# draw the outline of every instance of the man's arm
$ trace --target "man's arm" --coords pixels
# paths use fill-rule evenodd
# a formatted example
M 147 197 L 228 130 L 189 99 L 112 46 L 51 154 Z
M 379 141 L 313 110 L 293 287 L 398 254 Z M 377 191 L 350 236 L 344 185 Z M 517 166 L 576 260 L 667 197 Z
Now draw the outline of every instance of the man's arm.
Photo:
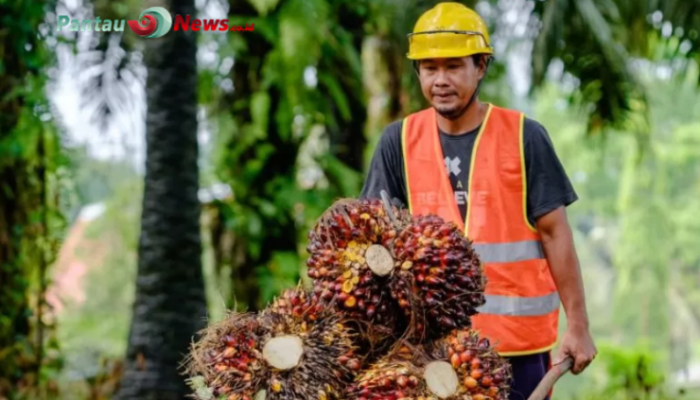
M 367 178 L 364 183 L 361 193 L 359 197 L 363 199 L 381 199 L 381 191 L 384 190 L 395 203 L 399 202 L 401 206 L 407 205 L 403 166 L 403 158 L 401 148 L 401 121 L 397 121 L 388 125 L 382 134 L 374 153 L 370 166 Z
M 577 374 L 583 371 L 592 361 L 596 353 L 596 349 L 589 332 L 589 324 L 585 301 L 585 295 L 582 277 L 571 231 L 564 206 L 560 207 L 538 219 L 537 226 L 542 239 L 545 254 L 550 266 L 551 272 L 561 299 L 567 318 L 567 328 L 556 362 L 561 362 L 562 356 L 571 356 L 574 360 L 573 372 Z
M 538 219 L 537 224 L 541 237 L 546 257 L 549 263 L 553 278 L 560 293 L 561 300 L 566 313 L 569 326 L 587 330 L 589 325 L 585 302 L 585 296 L 582 276 L 574 244 L 572 232 L 568 222 L 565 208 L 562 206 Z
M 570 356 L 575 360 L 573 371 L 576 375 L 583 371 L 595 356 L 596 350 L 589 332 L 589 323 L 585 303 L 585 297 L 582 277 L 575 249 L 572 232 L 567 219 L 566 207 L 577 200 L 577 196 L 560 161 L 557 156 L 552 143 L 544 127 L 532 120 L 526 120 L 524 128 L 525 149 L 528 195 L 528 217 L 534 223 L 541 236 L 546 257 L 567 317 L 567 330 L 562 339 L 555 363 L 563 361 L 563 357 Z

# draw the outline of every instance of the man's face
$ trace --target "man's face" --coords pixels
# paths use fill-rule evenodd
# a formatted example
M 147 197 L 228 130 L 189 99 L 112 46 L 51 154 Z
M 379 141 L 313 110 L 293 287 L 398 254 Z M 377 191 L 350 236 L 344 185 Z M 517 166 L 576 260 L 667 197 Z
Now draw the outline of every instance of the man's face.
M 483 62 L 478 62 L 470 56 L 460 58 L 445 58 L 420 60 L 418 67 L 419 76 L 422 92 L 426 98 L 437 111 L 446 118 L 455 119 L 463 114 L 469 101 L 475 90 L 478 82 L 484 75 Z

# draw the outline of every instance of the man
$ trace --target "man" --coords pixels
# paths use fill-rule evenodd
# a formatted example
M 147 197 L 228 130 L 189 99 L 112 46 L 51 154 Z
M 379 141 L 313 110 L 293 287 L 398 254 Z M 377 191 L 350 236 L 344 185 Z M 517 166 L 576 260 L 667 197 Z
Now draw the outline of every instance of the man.
M 581 373 L 594 358 L 597 351 L 590 335 L 582 281 L 565 207 L 578 199 L 556 154 L 545 130 L 539 123 L 515 111 L 480 102 L 477 93 L 493 53 L 485 23 L 474 11 L 458 3 L 440 3 L 420 17 L 409 39 L 409 59 L 413 60 L 423 94 L 432 106 L 386 126 L 374 155 L 361 198 L 379 198 L 382 190 L 408 207 L 413 214 L 436 214 L 458 225 L 473 242 L 487 274 L 486 303 L 473 319 L 474 327 L 495 344 L 496 348 L 512 364 L 514 379 L 510 399 L 527 399 L 551 365 L 550 352 L 556 345 L 560 300 L 564 307 L 568 322 L 554 364 L 569 356 L 574 359 L 573 374 Z

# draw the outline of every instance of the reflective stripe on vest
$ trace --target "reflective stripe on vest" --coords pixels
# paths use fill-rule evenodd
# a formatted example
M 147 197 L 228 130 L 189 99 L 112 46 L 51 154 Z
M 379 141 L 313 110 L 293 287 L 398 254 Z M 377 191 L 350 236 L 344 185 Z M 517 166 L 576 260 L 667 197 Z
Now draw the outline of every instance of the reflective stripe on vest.
M 473 242 L 473 246 L 481 261 L 487 278 L 486 303 L 479 309 L 480 313 L 472 318 L 473 327 L 494 343 L 498 352 L 504 356 L 536 353 L 551 349 L 556 343 L 560 299 L 550 273 L 538 232 L 529 222 L 526 215 L 526 182 L 522 138 L 522 129 L 524 117 L 521 113 L 489 105 L 486 117 L 477 135 L 471 160 L 467 196 L 467 214 L 464 221 L 461 217 L 445 165 L 437 127 L 436 113 L 432 107 L 410 115 L 403 120 L 402 138 L 408 206 L 413 215 L 435 214 L 458 225 Z
M 481 313 L 511 316 L 539 316 L 548 314 L 558 310 L 560 303 L 559 293 L 555 292 L 547 295 L 536 297 L 513 297 L 494 295 L 486 295 L 486 303 L 477 310 Z
M 486 243 L 474 244 L 473 247 L 479 256 L 481 261 L 487 263 L 502 263 L 513 262 L 532 259 L 546 259 L 540 241 L 529 240 L 523 241 L 507 243 Z

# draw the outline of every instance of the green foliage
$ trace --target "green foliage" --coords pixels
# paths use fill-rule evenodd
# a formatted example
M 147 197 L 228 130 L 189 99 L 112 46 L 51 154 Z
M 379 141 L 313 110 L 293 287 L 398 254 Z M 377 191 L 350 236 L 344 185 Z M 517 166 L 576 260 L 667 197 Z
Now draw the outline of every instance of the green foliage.
M 698 91 L 680 82 L 641 75 L 640 80 L 650 94 L 652 134 L 644 157 L 640 159 L 636 151 L 634 137 L 623 131 L 605 138 L 598 137 L 588 141 L 581 140 L 586 129 L 587 116 L 567 106 L 566 95 L 550 84 L 539 93 L 536 117 L 549 131 L 558 153 L 581 199 L 567 210 L 576 232 L 576 242 L 587 291 L 587 300 L 594 336 L 598 342 L 608 341 L 613 347 L 641 341 L 651 343 L 656 356 L 652 364 L 657 372 L 665 374 L 687 367 L 697 356 L 691 345 L 700 335 L 699 323 L 700 296 L 696 295 L 700 249 L 693 241 L 700 233 L 695 215 L 700 211 L 699 195 L 700 171 L 697 167 L 700 157 L 697 134 Z M 584 393 L 587 379 L 618 372 L 605 370 L 602 356 L 593 364 L 591 374 L 565 380 L 560 387 Z M 596 398 L 618 398 L 609 393 L 598 393 Z
M 601 346 L 601 362 L 606 363 L 609 382 L 605 390 L 609 395 L 622 391 L 626 392 L 626 397 L 637 398 L 644 393 L 655 391 L 664 383 L 664 371 L 661 357 L 655 352 L 647 347 L 641 347 L 637 349 L 629 349 Z
M 69 159 L 66 171 L 70 178 L 70 187 L 66 187 L 65 195 L 75 195 L 71 200 L 72 211 L 81 206 L 106 200 L 120 195 L 120 191 L 127 187 L 134 182 L 143 179 L 137 173 L 132 166 L 125 161 L 113 160 L 105 161 L 96 159 L 89 155 L 86 148 L 77 146 L 65 150 L 65 157 Z
M 218 272 L 234 281 L 232 292 L 227 296 L 227 305 L 251 309 L 260 307 L 282 288 L 295 285 L 302 276 L 303 243 L 309 224 L 339 195 L 356 195 L 361 185 L 359 173 L 338 160 L 338 151 L 362 138 L 363 133 L 355 129 L 330 156 L 312 149 L 334 142 L 347 124 L 354 126 L 365 110 L 361 94 L 361 71 L 356 26 L 343 26 L 343 18 L 355 18 L 363 11 L 361 4 L 345 1 L 316 1 L 283 0 L 248 3 L 231 1 L 230 15 L 244 23 L 256 22 L 256 31 L 219 40 L 218 65 L 202 72 L 204 79 L 200 81 L 200 99 L 212 100 L 208 105 L 216 134 L 213 155 L 217 178 L 232 187 L 233 197 L 215 204 L 218 221 L 212 226 L 225 228 L 212 235 L 214 245 L 230 239 L 227 246 L 220 246 L 215 258 Z M 220 73 L 219 66 L 227 57 L 237 60 L 230 72 Z M 215 85 L 227 77 L 232 80 L 235 92 L 230 93 Z M 306 84 L 304 77 L 311 67 L 316 71 L 316 87 Z M 321 177 L 307 178 L 308 171 L 323 171 Z M 302 147 L 311 150 L 301 155 Z
M 700 316 L 698 222 L 700 191 L 698 126 L 697 64 L 685 60 L 698 57 L 697 1 L 548 0 L 535 2 L 535 16 L 542 22 L 533 56 L 534 83 L 538 88 L 537 114 L 548 129 L 581 199 L 570 210 L 588 289 L 591 317 L 596 337 L 609 339 L 591 373 L 577 379 L 584 381 L 597 371 L 609 378 L 589 398 L 662 399 L 663 374 L 688 362 L 677 355 L 690 353 L 687 337 L 697 337 Z M 386 87 L 372 94 L 389 104 L 384 118 L 394 119 L 425 106 L 411 64 L 405 58 L 407 37 L 418 15 L 437 2 L 433 0 L 350 1 L 346 0 L 229 0 L 231 20 L 241 24 L 255 23 L 255 32 L 200 36 L 203 50 L 216 42 L 215 62 L 200 71 L 199 102 L 205 108 L 215 138 L 206 156 L 202 183 L 227 183 L 233 195 L 206 204 L 211 239 L 207 255 L 209 301 L 221 308 L 258 308 L 281 290 L 304 278 L 306 232 L 335 198 L 358 195 L 363 176 L 347 148 L 364 147 L 364 120 L 377 104 L 366 101 L 367 85 L 378 83 Z M 0 237 L 10 237 L 9 246 L 0 240 L 0 281 L 12 287 L 0 294 L 0 340 L 18 339 L 15 346 L 0 346 L 0 377 L 7 370 L 15 376 L 35 369 L 37 360 L 35 303 L 47 282 L 43 265 L 51 263 L 55 236 L 62 231 L 61 211 L 72 211 L 72 207 L 111 198 L 107 214 L 90 228 L 88 236 L 111 248 L 101 263 L 85 278 L 89 303 L 70 305 L 57 339 L 68 353 L 67 370 L 99 382 L 94 353 L 118 358 L 124 351 L 134 272 L 140 186 L 132 186 L 139 178 L 132 170 L 92 160 L 79 149 L 68 152 L 73 169 L 64 165 L 59 138 L 51 124 L 44 96 L 44 68 L 52 63 L 42 41 L 34 40 L 44 13 L 43 3 L 0 1 L 1 26 L 10 28 L 0 33 L 0 197 L 5 214 L 0 215 Z M 129 34 L 95 38 L 91 61 L 117 67 L 117 79 L 127 83 L 141 39 Z M 499 54 L 482 89 L 482 99 L 506 106 L 513 105 L 512 89 L 505 82 L 506 57 Z M 93 0 L 95 16 L 134 19 L 143 8 L 142 1 Z M 369 77 L 362 42 L 377 39 L 380 71 Z M 568 88 L 561 90 L 546 79 L 547 69 L 560 60 Z M 493 11 L 487 20 L 492 32 L 498 31 L 506 2 L 489 1 Z M 110 86 L 108 72 L 87 81 L 93 95 Z M 654 343 L 654 354 L 646 348 L 620 349 L 615 346 L 642 338 Z M 646 157 L 640 160 L 633 150 L 635 134 L 648 144 Z M 671 66 L 677 81 L 658 79 L 658 66 Z M 617 135 L 580 140 L 584 133 L 608 130 Z M 371 145 L 365 151 L 371 155 L 378 132 L 374 126 L 367 129 Z M 112 60 L 107 54 L 117 46 L 129 52 Z M 113 115 L 103 95 L 99 116 Z M 313 68 L 316 85 L 307 85 L 303 77 Z M 51 380 L 57 369 L 44 368 L 43 377 Z M 51 331 L 45 328 L 48 343 L 57 342 Z M 637 63 L 639 59 L 653 60 L 656 64 Z M 54 359 L 49 345 L 45 358 Z M 663 34 L 669 22 L 672 34 Z
M 132 306 L 134 298 L 141 198 L 143 183 L 139 176 L 128 180 L 106 180 L 105 186 L 109 192 L 115 193 L 107 198 L 96 198 L 91 207 L 103 207 L 103 213 L 95 215 L 93 220 L 78 220 L 71 230 L 71 246 L 65 249 L 64 257 L 59 265 L 62 273 L 74 276 L 75 300 L 66 298 L 59 316 L 58 339 L 66 356 L 65 365 L 60 378 L 61 399 L 107 399 L 114 391 L 121 372 L 121 360 L 125 354 Z M 81 163 L 81 171 L 86 172 L 93 168 L 98 172 L 110 163 L 93 161 Z M 86 269 L 83 275 L 75 274 L 81 266 Z M 112 176 L 127 175 L 125 171 Z
M 291 287 L 298 283 L 300 259 L 297 252 L 276 252 L 267 267 L 262 267 L 258 269 L 259 279 L 258 281 L 261 288 L 261 297 L 267 301 L 278 295 L 283 290 Z
M 635 62 L 640 60 L 661 61 L 685 59 L 700 59 L 700 43 L 698 36 L 700 1 L 672 0 L 660 2 L 654 0 L 634 2 L 602 0 L 553 0 L 544 2 L 534 1 L 534 11 L 541 25 L 537 32 L 532 60 L 534 89 L 543 85 L 549 68 L 553 61 L 557 60 L 563 63 L 563 78 L 571 81 L 573 76 L 576 86 L 569 98 L 570 102 L 581 107 L 587 114 L 587 133 L 594 134 L 609 130 L 623 130 L 635 134 L 642 144 L 648 140 L 650 132 L 648 94 L 639 80 Z M 682 63 L 686 68 L 689 63 Z
M 60 182 L 56 172 L 65 160 L 61 156 L 60 140 L 54 126 L 45 94 L 46 70 L 53 62 L 51 50 L 46 45 L 47 35 L 41 34 L 46 10 L 52 6 L 51 2 L 20 2 L 2 0 L 0 4 L 0 129 L 0 248 L 0 350 L 0 397 L 14 399 L 21 396 L 34 396 L 50 387 L 47 382 L 61 365 L 48 308 L 44 296 L 49 283 L 47 271 L 56 254 L 64 222 L 57 201 Z
M 603 344 L 599 346 L 600 355 L 595 362 L 603 365 L 605 373 L 602 384 L 592 385 L 573 397 L 574 399 L 591 400 L 604 398 L 614 400 L 678 400 L 685 398 L 680 394 L 669 390 L 665 384 L 665 371 L 659 354 L 646 345 L 640 345 L 632 347 L 618 347 Z
M 137 179 L 112 186 L 115 194 L 103 203 L 96 203 L 104 207 L 105 212 L 92 221 L 79 221 L 80 225 L 87 224 L 83 234 L 76 230 L 78 246 L 69 260 L 84 265 L 89 269 L 81 281 L 87 301 L 77 303 L 69 302 L 61 318 L 61 342 L 73 360 L 88 358 L 92 355 L 112 357 L 122 356 L 125 349 L 130 311 L 133 300 L 134 279 L 136 275 L 136 253 L 139 231 L 139 222 L 141 205 L 140 198 L 137 194 L 142 193 L 142 181 Z M 105 319 L 105 309 L 109 309 L 113 316 Z M 72 365 L 72 368 L 80 368 L 80 365 Z

